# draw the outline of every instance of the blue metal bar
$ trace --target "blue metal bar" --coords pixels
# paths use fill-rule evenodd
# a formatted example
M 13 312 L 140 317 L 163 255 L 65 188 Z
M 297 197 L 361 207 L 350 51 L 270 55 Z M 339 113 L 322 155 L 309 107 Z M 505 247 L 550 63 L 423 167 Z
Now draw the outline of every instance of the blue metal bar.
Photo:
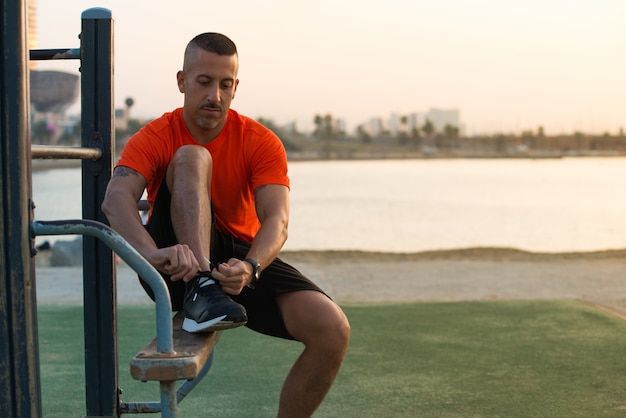
M 204 378 L 211 368 L 214 360 L 215 349 L 213 349 L 209 357 L 201 370 L 198 375 L 195 379 L 186 381 L 182 383 L 179 387 L 177 391 L 177 399 L 178 403 L 182 402 L 182 401 L 195 387 L 200 381 Z
M 160 274 L 131 246 L 118 234 L 109 227 L 98 222 L 86 220 L 66 220 L 64 221 L 33 221 L 32 226 L 33 237 L 39 235 L 63 235 L 74 234 L 94 237 L 99 239 L 115 252 L 146 281 L 153 291 L 155 297 L 157 336 L 157 351 L 164 353 L 173 353 L 173 332 L 171 316 L 171 304 L 167 287 Z M 175 382 L 160 382 L 161 402 L 157 410 L 154 405 L 135 403 L 132 410 L 138 412 L 157 412 L 161 410 L 162 417 L 177 417 L 177 396 Z M 130 413 L 127 403 L 123 409 L 119 402 L 115 407 L 116 416 L 124 410 Z
M 163 382 L 163 380 L 160 384 L 161 414 L 163 418 L 174 418 L 178 417 L 178 412 L 176 394 L 176 381 L 169 381 Z
M 111 11 L 103 8 L 88 9 L 82 13 L 81 47 L 81 117 L 82 147 L 102 149 L 102 157 L 96 161 L 82 160 L 82 218 L 107 224 L 107 220 L 100 208 L 113 168 L 114 149 L 113 74 L 113 21 Z M 100 241 L 88 235 L 83 241 L 83 279 L 85 334 L 85 376 L 87 416 L 117 416 L 120 400 L 118 366 L 116 271 L 112 252 Z
M 62 221 L 32 221 L 32 236 L 45 235 L 85 235 L 97 238 L 118 254 L 125 262 L 145 280 L 153 291 L 155 296 L 155 301 L 157 330 L 157 351 L 165 353 L 173 353 L 172 322 L 171 317 L 172 313 L 169 292 L 163 279 L 156 269 L 151 265 L 131 246 L 118 234 L 108 226 L 98 222 L 86 220 L 64 220 Z
M 80 48 L 69 49 L 71 48 L 67 48 L 65 49 L 38 49 L 29 51 L 30 55 L 30 60 L 61 60 L 80 59 Z
M 29 102 L 28 93 L 29 76 L 26 55 L 26 21 L 27 14 L 26 1 L 1 1 L 0 32 L 0 155 L 0 417 L 38 417 L 42 415 L 36 296 L 36 282 L 34 261 L 31 255 L 34 247 L 28 233 L 32 216 L 32 186 L 30 172 Z

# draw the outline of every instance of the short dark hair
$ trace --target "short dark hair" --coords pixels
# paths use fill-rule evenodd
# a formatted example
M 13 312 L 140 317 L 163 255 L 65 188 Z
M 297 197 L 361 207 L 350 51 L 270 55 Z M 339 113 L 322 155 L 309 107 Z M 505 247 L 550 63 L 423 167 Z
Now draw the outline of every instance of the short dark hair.
M 194 58 L 194 54 L 197 49 L 202 49 L 206 51 L 225 56 L 238 56 L 237 50 L 236 46 L 232 40 L 223 34 L 212 32 L 207 32 L 195 36 L 188 44 L 185 50 L 184 56 L 183 69 L 185 71 L 187 64 L 192 62 Z
M 223 34 L 211 32 L 207 32 L 198 35 L 191 40 L 188 45 L 186 51 L 192 48 L 200 48 L 206 51 L 218 54 L 219 55 L 226 55 L 228 56 L 237 55 L 237 48 L 233 41 Z

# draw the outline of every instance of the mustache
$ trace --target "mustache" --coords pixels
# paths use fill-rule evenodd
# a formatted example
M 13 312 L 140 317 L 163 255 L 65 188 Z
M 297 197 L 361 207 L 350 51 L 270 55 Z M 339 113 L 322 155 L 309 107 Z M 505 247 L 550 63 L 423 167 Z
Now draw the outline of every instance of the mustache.
M 223 111 L 223 107 L 219 104 L 215 103 L 208 103 L 201 106 L 201 109 L 206 110 L 216 110 Z

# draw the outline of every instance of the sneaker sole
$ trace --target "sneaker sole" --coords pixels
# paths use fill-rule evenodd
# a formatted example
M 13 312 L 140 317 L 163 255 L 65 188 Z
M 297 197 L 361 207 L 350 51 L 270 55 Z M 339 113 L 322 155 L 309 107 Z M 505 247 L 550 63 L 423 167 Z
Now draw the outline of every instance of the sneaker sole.
M 239 321 L 222 321 L 227 315 L 222 316 L 218 317 L 211 320 L 199 323 L 189 318 L 185 318 L 182 325 L 182 329 L 188 332 L 192 333 L 209 332 L 228 329 L 234 328 L 245 325 L 247 322 L 247 317 Z

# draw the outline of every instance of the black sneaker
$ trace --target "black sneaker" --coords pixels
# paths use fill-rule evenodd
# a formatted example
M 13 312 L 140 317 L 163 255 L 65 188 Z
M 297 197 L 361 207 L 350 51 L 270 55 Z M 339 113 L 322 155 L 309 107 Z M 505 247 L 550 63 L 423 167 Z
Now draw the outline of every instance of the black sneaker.
M 188 288 L 185 295 L 184 306 L 185 317 L 182 327 L 185 331 L 192 333 L 204 332 L 208 332 L 238 327 L 246 324 L 247 320 L 247 314 L 245 308 L 241 305 L 235 302 L 225 294 L 217 283 L 211 276 L 210 272 L 201 272 L 199 276 L 193 282 Z

